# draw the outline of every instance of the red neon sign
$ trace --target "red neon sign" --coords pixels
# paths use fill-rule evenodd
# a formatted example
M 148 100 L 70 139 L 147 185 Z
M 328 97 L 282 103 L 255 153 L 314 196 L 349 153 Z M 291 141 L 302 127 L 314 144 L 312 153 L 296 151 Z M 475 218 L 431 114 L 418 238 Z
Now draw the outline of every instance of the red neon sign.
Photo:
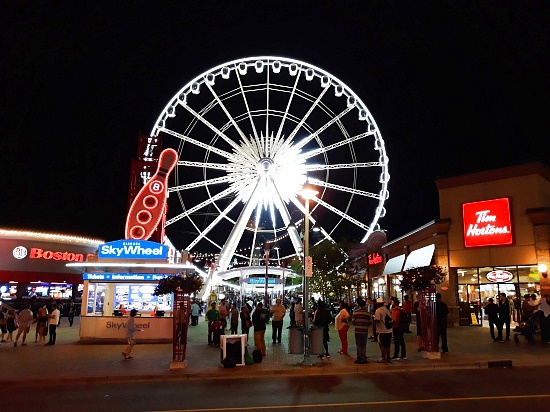
M 59 260 L 66 261 L 75 262 L 82 262 L 84 258 L 83 254 L 68 252 L 63 252 L 45 251 L 39 248 L 31 248 L 29 255 L 30 260 L 31 259 Z
M 378 253 L 373 253 L 368 255 L 368 263 L 369 265 L 373 265 L 377 264 L 382 263 L 383 259 Z
M 465 247 L 474 247 L 498 245 L 507 245 L 513 243 L 510 212 L 509 202 L 509 198 L 501 198 L 477 202 L 467 203 L 463 203 L 463 223 Z

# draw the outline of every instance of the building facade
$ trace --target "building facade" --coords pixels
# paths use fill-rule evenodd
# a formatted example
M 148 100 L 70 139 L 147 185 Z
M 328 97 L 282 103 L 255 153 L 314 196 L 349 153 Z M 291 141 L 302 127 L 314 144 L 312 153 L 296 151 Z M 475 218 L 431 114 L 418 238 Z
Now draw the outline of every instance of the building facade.
M 440 218 L 382 246 L 386 265 L 382 275 L 371 279 L 371 285 L 384 284 L 387 296 L 400 296 L 404 293 L 399 287 L 400 272 L 410 268 L 434 264 L 447 268 L 448 274 L 446 281 L 436 287 L 451 310 L 450 320 L 452 324 L 469 325 L 478 325 L 483 323 L 483 304 L 490 298 L 504 292 L 514 304 L 518 314 L 524 295 L 534 293 L 540 296 L 550 292 L 550 282 L 543 266 L 550 267 L 550 168 L 542 162 L 532 162 L 524 164 L 459 176 L 439 179 L 435 182 L 439 192 Z

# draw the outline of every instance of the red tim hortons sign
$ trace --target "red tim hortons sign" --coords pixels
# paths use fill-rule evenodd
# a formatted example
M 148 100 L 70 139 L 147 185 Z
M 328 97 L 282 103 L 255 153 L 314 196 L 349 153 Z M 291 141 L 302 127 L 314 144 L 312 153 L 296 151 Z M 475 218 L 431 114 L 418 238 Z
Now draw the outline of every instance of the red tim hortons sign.
M 463 219 L 464 239 L 465 247 L 474 247 L 504 245 L 508 245 L 513 243 L 510 210 L 510 202 L 509 197 L 462 204 L 463 214 Z

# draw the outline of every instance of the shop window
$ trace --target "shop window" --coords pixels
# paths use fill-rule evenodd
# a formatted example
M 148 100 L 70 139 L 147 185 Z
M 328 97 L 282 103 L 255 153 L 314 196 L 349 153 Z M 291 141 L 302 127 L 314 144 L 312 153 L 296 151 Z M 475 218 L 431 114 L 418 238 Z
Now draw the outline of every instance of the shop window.
M 87 314 L 94 315 L 103 315 L 103 308 L 105 296 L 106 287 L 106 283 L 90 283 L 88 289 L 87 310 Z

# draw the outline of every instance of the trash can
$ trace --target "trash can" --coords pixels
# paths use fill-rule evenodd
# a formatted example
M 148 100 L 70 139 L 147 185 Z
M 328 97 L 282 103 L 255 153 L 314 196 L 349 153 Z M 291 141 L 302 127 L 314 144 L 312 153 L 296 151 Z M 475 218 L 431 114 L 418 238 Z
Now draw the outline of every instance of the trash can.
M 323 339 L 323 327 L 310 327 L 310 354 L 315 355 L 319 355 L 324 354 Z
M 291 327 L 287 330 L 289 330 L 289 354 L 302 354 L 303 352 L 304 342 L 303 331 L 302 327 Z

